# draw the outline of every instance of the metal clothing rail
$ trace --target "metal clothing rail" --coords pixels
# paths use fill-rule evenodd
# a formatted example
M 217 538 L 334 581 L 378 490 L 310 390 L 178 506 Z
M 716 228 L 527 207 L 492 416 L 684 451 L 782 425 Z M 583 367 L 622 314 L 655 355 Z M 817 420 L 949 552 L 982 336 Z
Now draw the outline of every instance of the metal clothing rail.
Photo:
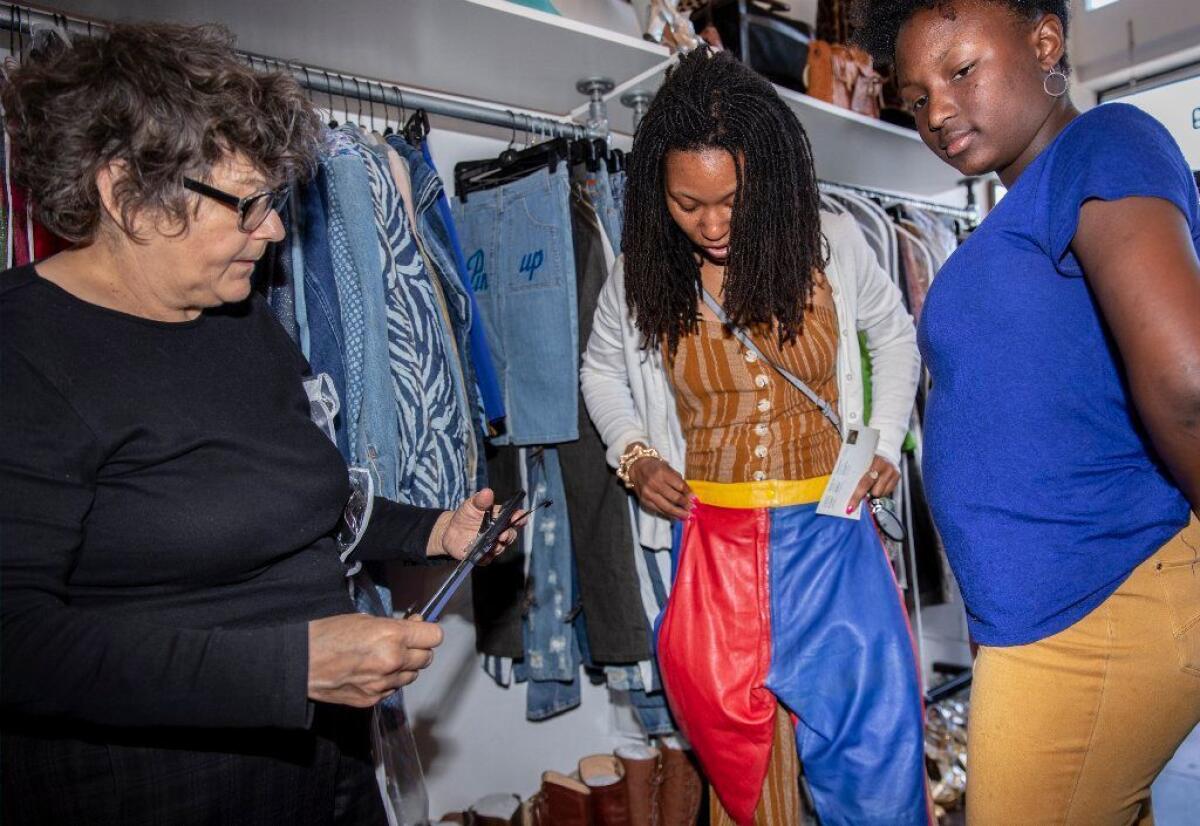
M 252 61 L 261 61 L 277 69 L 290 71 L 300 84 L 308 90 L 328 95 L 332 98 L 340 98 L 404 110 L 423 110 L 430 114 L 505 128 L 517 132 L 549 137 L 584 138 L 606 138 L 608 133 L 579 124 L 507 109 L 501 109 L 475 102 L 449 99 L 423 93 L 406 90 L 384 83 L 253 55 L 246 55 Z
M 254 66 L 261 65 L 276 70 L 289 72 L 306 89 L 338 99 L 394 107 L 399 111 L 422 110 L 429 114 L 495 126 L 535 136 L 577 138 L 608 138 L 607 133 L 573 122 L 494 106 L 471 100 L 455 99 L 404 89 L 394 84 L 350 75 L 295 62 L 239 51 L 238 55 Z M 71 34 L 91 34 L 93 30 L 107 28 L 107 23 L 20 4 L 7 3 L 0 5 L 0 30 L 27 36 L 39 29 L 58 29 Z
M 908 206 L 962 220 L 973 226 L 979 222 L 978 211 L 973 207 L 955 207 L 895 192 L 856 185 L 821 180 L 819 184 L 822 190 L 829 191 L 841 190 L 866 197 L 880 200 L 888 204 L 898 204 Z

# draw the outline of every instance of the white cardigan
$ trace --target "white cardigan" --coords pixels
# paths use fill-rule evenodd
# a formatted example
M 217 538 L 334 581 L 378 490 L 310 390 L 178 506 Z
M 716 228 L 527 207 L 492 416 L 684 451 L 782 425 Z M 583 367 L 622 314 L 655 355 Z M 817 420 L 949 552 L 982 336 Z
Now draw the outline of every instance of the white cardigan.
M 822 212 L 822 231 L 829 244 L 831 259 L 826 271 L 838 317 L 839 339 L 837 362 L 840 413 L 844 427 L 858 425 L 863 415 L 862 369 L 856 331 L 865 331 L 872 365 L 872 411 L 869 425 L 881 431 L 877 453 L 898 466 L 903 442 L 908 428 L 920 372 L 920 360 L 912 318 L 904 309 L 899 290 L 882 269 L 853 217 Z M 659 349 L 645 350 L 626 303 L 622 260 L 617 260 L 601 292 L 581 370 L 581 386 L 587 409 L 607 447 L 607 460 L 614 468 L 630 442 L 641 442 L 657 448 L 667 463 L 681 473 L 685 470 L 685 443 L 668 375 Z M 671 546 L 670 522 L 640 508 L 637 523 L 639 542 L 646 547 L 663 548 Z

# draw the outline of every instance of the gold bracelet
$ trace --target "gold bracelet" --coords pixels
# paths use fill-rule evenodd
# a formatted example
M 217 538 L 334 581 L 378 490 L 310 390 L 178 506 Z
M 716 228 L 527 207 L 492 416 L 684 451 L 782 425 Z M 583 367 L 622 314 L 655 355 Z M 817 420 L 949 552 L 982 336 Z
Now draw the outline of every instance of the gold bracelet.
M 630 477 L 631 468 L 638 460 L 649 457 L 661 459 L 661 454 L 653 448 L 640 445 L 635 445 L 626 450 L 620 458 L 617 470 L 617 476 L 627 488 L 632 490 L 634 486 Z

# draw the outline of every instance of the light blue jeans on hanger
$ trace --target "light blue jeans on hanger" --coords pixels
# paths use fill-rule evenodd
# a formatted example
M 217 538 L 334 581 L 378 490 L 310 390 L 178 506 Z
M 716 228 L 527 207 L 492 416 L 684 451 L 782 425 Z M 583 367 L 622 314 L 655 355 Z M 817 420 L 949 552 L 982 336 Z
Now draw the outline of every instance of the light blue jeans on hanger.
M 587 170 L 586 175 L 577 173 L 576 180 L 581 182 L 585 193 L 594 208 L 615 255 L 619 255 L 621 247 L 621 232 L 620 215 L 613 188 L 613 182 L 603 162 L 596 171 Z
M 579 705 L 582 696 L 579 676 L 581 657 L 575 626 L 577 595 L 574 583 L 571 533 L 559 457 L 554 447 L 530 449 L 527 455 L 527 481 L 531 505 L 550 500 L 552 504 L 536 513 L 528 530 L 532 531 L 532 548 L 527 579 L 527 610 L 524 620 L 525 660 L 514 668 L 516 680 L 527 679 L 527 717 L 531 720 L 545 719 Z
M 501 187 L 470 193 L 465 203 L 456 198 L 454 212 L 479 310 L 482 315 L 504 396 L 508 431 L 492 440 L 497 445 L 542 445 L 578 439 L 578 319 L 574 257 L 569 208 L 570 187 L 568 166 L 561 162 L 553 175 L 545 168 Z

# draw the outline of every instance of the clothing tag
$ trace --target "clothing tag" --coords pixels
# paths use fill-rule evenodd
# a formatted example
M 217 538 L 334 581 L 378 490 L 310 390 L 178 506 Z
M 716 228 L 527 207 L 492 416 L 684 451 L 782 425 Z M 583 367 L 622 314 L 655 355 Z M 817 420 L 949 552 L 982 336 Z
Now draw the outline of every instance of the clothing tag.
M 861 507 L 847 515 L 846 509 L 857 486 L 869 469 L 874 458 L 880 435 L 878 430 L 870 427 L 850 428 L 843 444 L 829 482 L 816 510 L 820 514 L 856 520 L 860 519 Z
M 336 442 L 336 435 L 334 419 L 340 408 L 340 401 L 334 384 L 330 376 L 323 372 L 302 382 L 310 403 L 310 417 L 313 421 L 331 441 Z

